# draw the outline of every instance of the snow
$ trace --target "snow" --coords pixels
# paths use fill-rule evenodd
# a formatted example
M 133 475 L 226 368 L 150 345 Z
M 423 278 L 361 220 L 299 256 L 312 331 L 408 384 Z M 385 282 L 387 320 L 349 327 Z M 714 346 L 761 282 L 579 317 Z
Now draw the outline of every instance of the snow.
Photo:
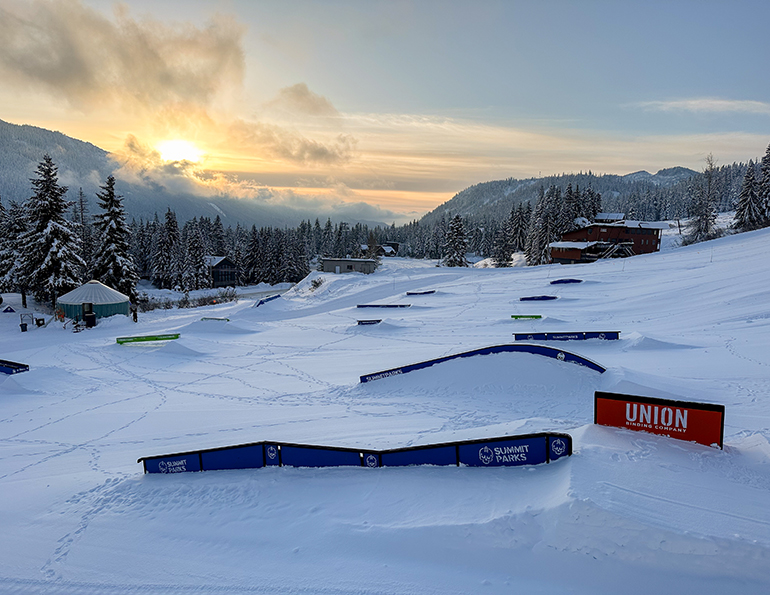
M 662 253 L 584 264 L 499 269 L 435 267 L 435 262 L 390 258 L 372 275 L 314 273 L 278 298 L 253 309 L 257 297 L 194 309 L 157 310 L 140 315 L 138 324 L 122 316 L 99 320 L 98 327 L 74 334 L 57 323 L 19 333 L 20 296 L 2 296 L 18 313 L 0 315 L 0 358 L 30 364 L 30 371 L 0 378 L 0 593 L 316 593 L 327 594 L 586 593 L 767 593 L 770 589 L 770 327 L 770 264 L 766 256 L 770 229 L 680 248 L 665 239 Z M 161 476 L 142 474 L 138 457 L 264 440 L 381 448 L 541 431 L 567 431 L 574 439 L 574 456 L 548 465 L 513 468 L 274 468 Z M 638 432 L 592 425 L 595 389 L 726 405 L 725 450 Z M 580 366 L 527 354 L 502 354 L 455 360 L 412 373 L 361 384 L 363 374 L 513 340 L 512 332 L 608 330 L 621 330 L 621 340 L 557 343 L 609 368 L 604 375 Z M 436 293 L 409 297 L 412 308 L 388 312 L 380 325 L 358 326 L 356 304 L 403 302 L 406 290 Z M 177 341 L 116 345 L 115 336 L 181 332 Z M 520 303 L 517 298 L 547 291 L 561 298 L 552 302 Z M 550 286 L 549 281 L 566 276 L 584 279 L 582 284 Z M 511 320 L 510 314 L 543 314 L 542 320 Z

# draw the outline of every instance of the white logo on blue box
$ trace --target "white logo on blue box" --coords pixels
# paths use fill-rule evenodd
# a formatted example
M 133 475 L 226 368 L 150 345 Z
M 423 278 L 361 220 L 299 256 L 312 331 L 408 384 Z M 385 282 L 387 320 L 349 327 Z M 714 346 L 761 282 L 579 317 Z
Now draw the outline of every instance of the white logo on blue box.
M 482 447 L 479 452 L 479 457 L 482 463 L 486 465 L 490 464 L 494 458 L 494 454 L 492 450 L 487 446 Z
M 559 437 L 551 442 L 551 448 L 554 454 L 558 456 L 562 456 L 566 452 L 567 448 L 566 442 Z

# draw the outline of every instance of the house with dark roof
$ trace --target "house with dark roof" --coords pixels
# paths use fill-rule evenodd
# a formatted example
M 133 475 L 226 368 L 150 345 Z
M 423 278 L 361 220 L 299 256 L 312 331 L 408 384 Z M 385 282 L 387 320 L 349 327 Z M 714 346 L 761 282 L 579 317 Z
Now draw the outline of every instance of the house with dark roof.
M 236 286 L 238 279 L 238 270 L 236 265 L 228 258 L 224 256 L 205 256 L 206 263 L 209 269 L 209 273 L 212 280 L 212 287 L 216 288 L 219 287 Z

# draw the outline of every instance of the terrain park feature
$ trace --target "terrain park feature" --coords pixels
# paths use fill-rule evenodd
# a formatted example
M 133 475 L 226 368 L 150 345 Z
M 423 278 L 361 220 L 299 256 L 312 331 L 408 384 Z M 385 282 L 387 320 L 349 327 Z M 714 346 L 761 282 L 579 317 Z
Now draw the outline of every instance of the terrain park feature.
M 554 300 L 558 299 L 558 296 L 542 295 L 540 296 L 531 296 L 523 297 L 519 298 L 519 301 L 545 301 Z
M 725 406 L 720 404 L 691 402 L 596 391 L 594 397 L 594 424 L 623 428 L 636 431 L 642 431 L 706 445 L 723 448 Z
M 620 335 L 620 331 L 604 331 L 602 332 L 551 332 L 529 333 L 515 333 L 514 337 L 516 341 L 530 341 L 534 340 L 551 341 L 586 340 L 592 339 L 607 340 L 618 340 Z
M 358 320 L 357 323 L 359 325 L 374 325 L 378 324 L 382 322 L 382 319 L 370 319 L 366 320 Z
M 406 294 L 408 296 L 413 296 L 428 295 L 433 294 L 437 291 L 435 290 L 427 290 L 423 291 L 407 291 Z
M 0 372 L 7 374 L 13 374 L 22 372 L 29 371 L 29 365 L 10 361 L 6 360 L 0 360 Z
M 360 308 L 407 308 L 411 306 L 411 304 L 360 304 L 355 307 Z
M 550 282 L 551 285 L 564 284 L 575 284 L 584 282 L 580 279 L 568 278 L 564 278 L 566 279 L 560 279 L 554 280 Z
M 423 465 L 485 467 L 533 465 L 548 463 L 572 454 L 572 437 L 563 433 L 536 433 L 524 435 L 469 440 L 384 450 L 344 448 L 267 441 L 254 443 L 140 458 L 137 462 L 143 464 L 144 472 L 152 474 L 260 468 L 274 466 L 307 467 L 398 467 Z
M 517 320 L 531 320 L 542 319 L 542 315 L 518 315 L 514 314 L 516 315 L 511 315 L 511 318 Z
M 173 340 L 180 338 L 180 333 L 173 333 L 169 334 L 163 334 L 142 336 L 120 337 L 116 338 L 116 342 L 119 344 L 142 342 L 158 341 Z
M 582 356 L 548 346 L 524 344 L 506 344 L 487 347 L 421 362 L 361 376 L 359 382 L 364 383 L 411 372 L 456 359 L 484 355 L 489 355 L 501 353 L 528 353 L 552 358 L 562 361 L 579 364 L 601 373 L 605 372 L 606 368 Z

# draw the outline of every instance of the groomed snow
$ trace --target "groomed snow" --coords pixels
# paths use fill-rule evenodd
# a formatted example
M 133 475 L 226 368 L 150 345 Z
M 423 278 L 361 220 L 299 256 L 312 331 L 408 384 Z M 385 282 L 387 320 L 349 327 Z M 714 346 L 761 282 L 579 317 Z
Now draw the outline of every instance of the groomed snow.
M 770 593 L 770 268 L 770 229 L 649 255 L 582 265 L 499 269 L 434 267 L 435 262 L 386 259 L 374 275 L 315 273 L 280 298 L 253 309 L 254 299 L 189 310 L 158 310 L 141 315 L 137 324 L 117 315 L 77 335 L 55 323 L 20 334 L 18 314 L 0 314 L 0 358 L 30 364 L 30 371 L 0 378 L 0 592 L 75 594 L 156 593 L 450 594 L 461 593 Z M 575 455 L 550 465 L 514 468 L 276 468 L 167 475 L 143 475 L 137 457 L 264 440 L 381 448 L 541 431 L 566 431 L 574 437 Z M 595 389 L 725 404 L 725 450 L 592 424 Z M 603 376 L 584 367 L 526 354 L 503 354 L 456 360 L 400 376 L 359 384 L 359 375 L 513 340 L 512 333 L 530 331 L 621 331 L 621 340 L 557 343 L 609 368 Z M 380 325 L 358 327 L 362 303 L 411 303 L 411 308 L 379 312 Z M 176 342 L 116 345 L 117 336 L 181 332 Z M 519 297 L 546 293 L 560 297 L 552 302 L 519 303 Z M 585 280 L 583 284 L 550 286 L 549 281 L 567 276 Z M 542 314 L 542 320 L 511 320 L 511 314 Z M 19 296 L 5 293 L 5 302 L 20 311 Z M 405 297 L 405 291 L 435 290 L 435 294 Z M 313 292 L 309 281 L 319 278 L 324 282 Z

